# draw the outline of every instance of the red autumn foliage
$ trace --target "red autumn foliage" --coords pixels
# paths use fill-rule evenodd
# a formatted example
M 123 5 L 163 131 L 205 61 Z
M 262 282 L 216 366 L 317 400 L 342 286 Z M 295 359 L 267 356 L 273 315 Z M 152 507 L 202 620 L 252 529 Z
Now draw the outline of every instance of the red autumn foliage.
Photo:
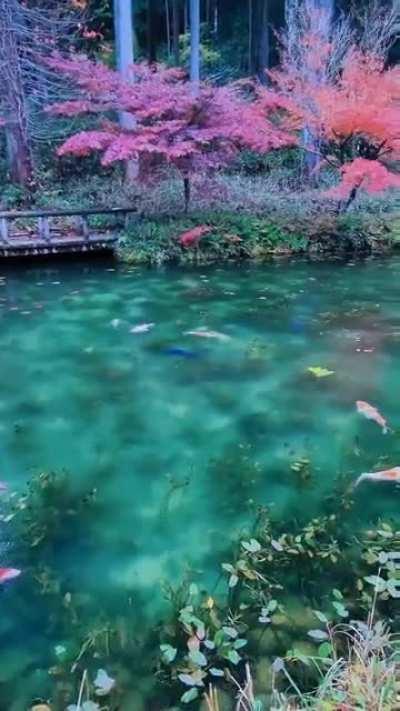
M 138 63 L 132 67 L 132 81 L 123 78 L 116 72 L 99 63 L 94 63 L 87 59 L 65 59 L 58 57 L 52 60 L 52 66 L 75 82 L 81 93 L 81 98 L 53 105 L 49 110 L 53 114 L 72 116 L 88 113 L 103 116 L 103 123 L 96 131 L 84 131 L 71 136 L 58 150 L 58 155 L 71 154 L 83 156 L 97 150 L 101 152 L 104 166 L 119 161 L 138 159 L 142 168 L 141 177 L 154 176 L 154 165 L 169 165 L 175 167 L 186 180 L 195 172 L 206 172 L 220 168 L 231 162 L 242 148 L 250 148 L 263 153 L 292 144 L 295 139 L 273 124 L 261 114 L 257 105 L 243 98 L 236 87 L 215 87 L 202 83 L 196 92 L 180 70 Z M 123 112 L 132 116 L 132 129 L 123 129 L 116 121 L 104 120 L 112 112 Z
M 178 240 L 181 246 L 186 247 L 190 247 L 197 246 L 201 238 L 212 231 L 212 228 L 206 225 L 201 225 L 184 232 L 179 235 Z
M 315 149 L 325 162 L 340 169 L 343 180 L 336 192 L 331 191 L 329 195 L 348 197 L 360 188 L 371 192 L 378 192 L 388 187 L 398 187 L 397 176 L 390 172 L 389 165 L 400 158 L 400 66 L 387 68 L 382 58 L 349 47 L 338 61 L 341 49 L 317 31 L 322 17 L 310 18 L 310 27 L 313 23 L 318 28 L 300 39 L 305 44 L 300 49 L 300 56 L 304 58 L 304 64 L 294 63 L 287 48 L 283 47 L 280 68 L 269 72 L 275 91 L 260 90 L 259 107 L 268 111 L 272 101 L 280 101 L 280 126 L 287 131 L 292 131 L 298 136 L 312 134 L 315 138 Z
M 400 176 L 389 171 L 383 164 L 376 160 L 372 161 L 361 158 L 358 158 L 342 167 L 342 179 L 340 184 L 326 193 L 327 196 L 340 199 L 347 199 L 353 191 L 361 188 L 369 193 L 375 193 L 383 191 L 389 188 L 400 188 Z

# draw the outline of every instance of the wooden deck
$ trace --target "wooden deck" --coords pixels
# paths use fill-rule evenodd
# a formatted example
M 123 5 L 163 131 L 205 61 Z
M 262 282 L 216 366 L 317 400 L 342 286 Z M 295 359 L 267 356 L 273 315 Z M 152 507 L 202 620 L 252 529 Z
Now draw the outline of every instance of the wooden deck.
M 71 210 L 57 210 L 6 212 L 0 212 L 0 259 L 46 257 L 70 254 L 83 254 L 111 252 L 115 249 L 121 231 L 127 226 L 130 216 L 138 211 L 133 207 L 108 209 L 100 208 L 83 209 L 79 211 Z

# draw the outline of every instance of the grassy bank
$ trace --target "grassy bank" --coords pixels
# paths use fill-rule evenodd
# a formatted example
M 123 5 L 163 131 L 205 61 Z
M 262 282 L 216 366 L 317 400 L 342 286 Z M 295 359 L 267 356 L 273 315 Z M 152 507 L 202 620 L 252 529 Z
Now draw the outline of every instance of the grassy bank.
M 303 254 L 318 256 L 335 254 L 344 255 L 351 253 L 369 254 L 374 253 L 387 253 L 400 244 L 400 215 L 393 211 L 383 215 L 374 215 L 370 213 L 290 215 L 286 215 L 225 211 L 198 211 L 186 216 L 180 215 L 172 217 L 167 215 L 143 217 L 136 219 L 121 238 L 118 253 L 121 260 L 133 264 L 157 264 L 171 262 L 184 264 L 246 259 L 263 260 L 276 256 Z M 181 246 L 179 239 L 180 235 L 198 226 L 206 226 L 210 231 L 203 236 L 197 245 L 190 247 Z

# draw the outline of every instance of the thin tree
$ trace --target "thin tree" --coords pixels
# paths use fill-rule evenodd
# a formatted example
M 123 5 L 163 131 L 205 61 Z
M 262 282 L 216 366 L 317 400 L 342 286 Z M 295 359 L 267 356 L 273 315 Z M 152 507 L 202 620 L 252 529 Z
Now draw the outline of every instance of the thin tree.
M 172 33 L 173 37 L 172 41 L 173 47 L 173 54 L 174 64 L 179 67 L 180 61 L 180 50 L 179 46 L 180 24 L 180 5 L 179 0 L 172 0 Z
M 190 78 L 192 83 L 198 86 L 200 79 L 200 0 L 190 0 Z
M 10 179 L 20 185 L 29 185 L 33 175 L 33 146 L 39 142 L 47 142 L 53 135 L 54 129 L 59 136 L 60 130 L 49 117 L 43 114 L 44 107 L 53 100 L 67 97 L 68 93 L 65 85 L 57 74 L 46 64 L 45 57 L 52 53 L 58 46 L 68 44 L 71 40 L 71 29 L 76 15 L 71 10 L 70 4 L 61 0 L 54 7 L 39 9 L 34 5 L 24 3 L 19 0 L 0 0 L 0 84 L 1 88 L 0 109 L 0 119 L 5 131 L 8 168 Z

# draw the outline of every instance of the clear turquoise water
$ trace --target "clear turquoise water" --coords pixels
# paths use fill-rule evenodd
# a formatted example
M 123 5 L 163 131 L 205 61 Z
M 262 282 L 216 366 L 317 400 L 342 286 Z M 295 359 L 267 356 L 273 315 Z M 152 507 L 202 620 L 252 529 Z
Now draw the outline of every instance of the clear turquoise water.
M 400 439 L 395 436 L 383 437 L 378 427 L 356 415 L 355 400 L 362 399 L 377 405 L 395 428 L 399 426 L 400 358 L 400 259 L 339 263 L 282 262 L 265 266 L 213 267 L 194 270 L 115 268 L 101 264 L 88 268 L 74 265 L 37 269 L 3 270 L 0 274 L 0 419 L 1 478 L 19 491 L 35 471 L 64 469 L 78 493 L 96 487 L 99 506 L 89 528 L 80 520 L 76 537 L 52 553 L 64 588 L 89 595 L 115 611 L 132 599 L 140 624 L 153 624 L 162 607 L 161 580 L 177 581 L 188 568 L 204 581 L 214 578 L 227 546 L 248 518 L 249 501 L 270 505 L 282 521 L 318 514 L 339 473 L 358 475 L 378 464 L 400 465 Z M 38 611 L 23 576 L 4 590 L 0 642 L 6 654 L 0 667 L 0 700 L 19 691 L 18 680 L 26 679 L 25 693 L 47 694 L 44 670 L 54 662 L 53 646 L 60 641 L 42 609 Z M 381 513 L 398 515 L 400 498 L 396 487 L 366 487 L 359 489 L 353 518 L 366 523 Z M 299 486 L 289 465 L 303 455 L 311 459 L 314 485 L 305 491 Z M 231 336 L 227 342 L 185 336 L 183 332 L 203 326 Z M 4 522 L 2 564 L 13 564 L 13 542 Z M 316 379 L 306 371 L 316 365 L 335 371 L 329 378 Z M 149 333 L 131 334 L 130 327 L 143 322 L 156 323 Z M 188 348 L 195 358 L 169 354 L 168 348 Z M 231 467 L 231 476 L 219 476 L 219 462 Z

